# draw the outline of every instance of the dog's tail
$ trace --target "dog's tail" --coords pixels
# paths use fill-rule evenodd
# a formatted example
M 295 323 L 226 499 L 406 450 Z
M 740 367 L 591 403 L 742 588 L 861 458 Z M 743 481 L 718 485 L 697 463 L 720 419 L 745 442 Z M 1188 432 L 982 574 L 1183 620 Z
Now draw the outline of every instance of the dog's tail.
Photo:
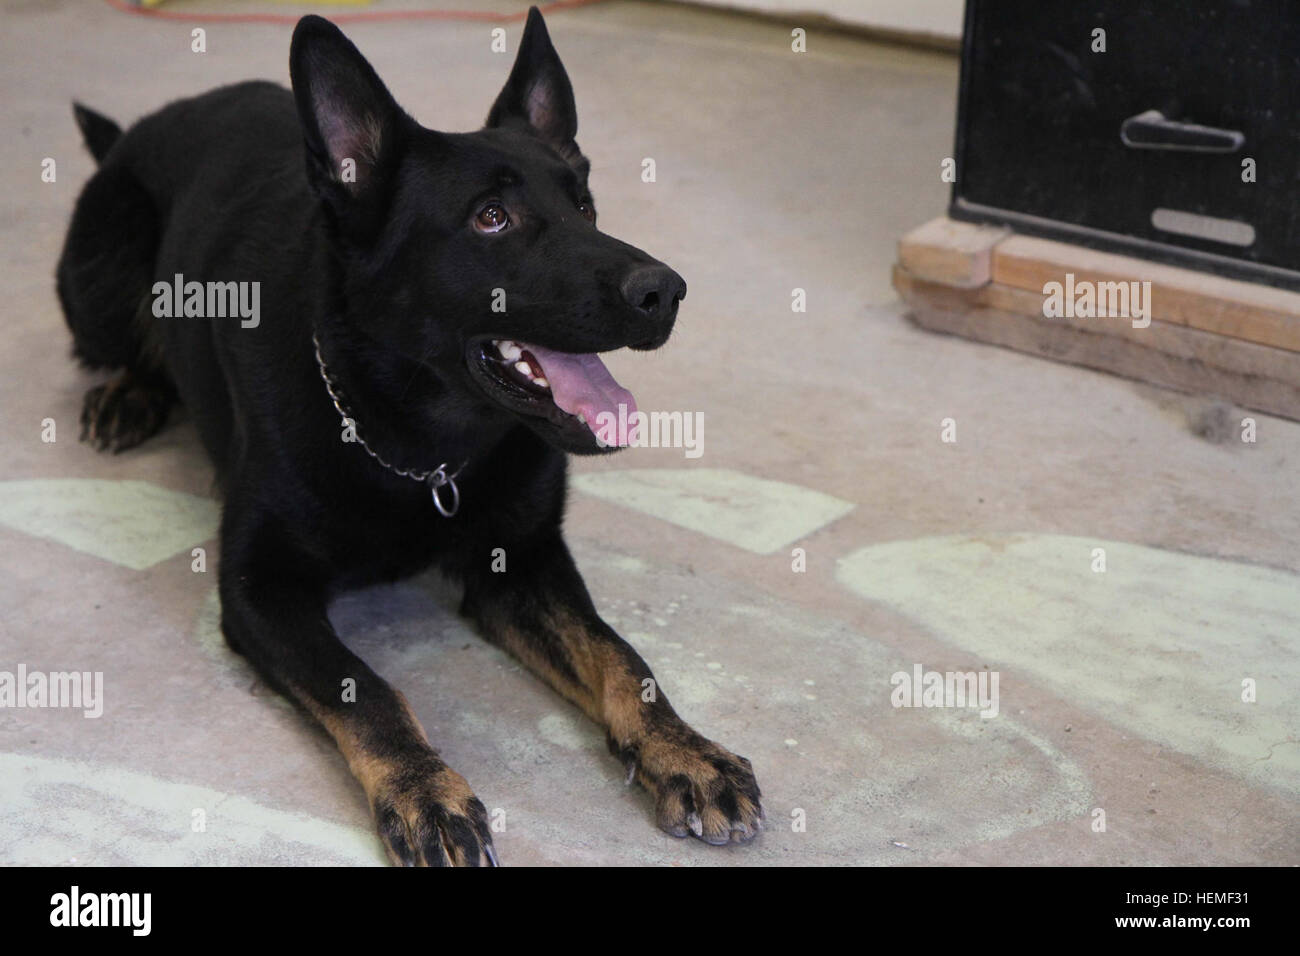
M 122 130 L 113 120 L 74 101 L 73 110 L 76 121 L 81 131 L 87 148 L 97 162 L 102 162 L 112 147 L 122 135 Z

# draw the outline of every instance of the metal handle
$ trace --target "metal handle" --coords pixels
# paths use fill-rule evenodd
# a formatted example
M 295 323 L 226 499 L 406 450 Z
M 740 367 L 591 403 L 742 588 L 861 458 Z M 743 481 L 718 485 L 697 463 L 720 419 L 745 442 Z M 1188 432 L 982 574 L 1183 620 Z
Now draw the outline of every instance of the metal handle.
M 1245 141 L 1245 135 L 1238 131 L 1203 126 L 1169 120 L 1158 110 L 1152 109 L 1129 118 L 1122 123 L 1120 133 L 1122 142 L 1129 148 L 1210 153 L 1232 153 L 1241 149 Z

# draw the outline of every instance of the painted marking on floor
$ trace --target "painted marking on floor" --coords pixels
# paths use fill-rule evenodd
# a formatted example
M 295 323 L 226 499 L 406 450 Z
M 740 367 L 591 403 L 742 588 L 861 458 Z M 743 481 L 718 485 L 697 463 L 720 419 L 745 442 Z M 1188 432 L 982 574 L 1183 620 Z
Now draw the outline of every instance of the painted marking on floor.
M 578 490 L 706 535 L 760 555 L 772 553 L 812 533 L 853 510 L 854 504 L 805 487 L 751 476 L 733 470 L 688 468 L 610 471 L 575 475 L 572 483 Z
M 304 814 L 276 809 L 208 787 L 170 781 L 149 774 L 110 765 L 5 752 L 0 755 L 0 863 L 7 865 L 62 865 L 73 861 L 85 865 L 382 865 L 387 862 L 377 838 L 369 831 L 337 824 Z M 196 810 L 202 811 L 204 831 L 195 833 Z
M 0 482 L 0 524 L 33 536 L 56 541 L 74 549 L 135 570 L 143 570 L 214 537 L 219 525 L 219 503 L 138 480 L 39 479 Z
M 1224 560 L 1093 538 L 1028 534 L 931 537 L 869 546 L 839 561 L 838 578 L 850 590 L 918 621 L 948 643 L 975 652 L 989 667 L 1031 675 L 1063 697 L 1133 732 L 1248 779 L 1300 793 L 1300 695 L 1300 653 L 1293 640 L 1300 631 L 1300 577 L 1290 573 Z M 1242 702 L 1242 680 L 1256 681 L 1257 703 Z M 1095 548 L 1104 548 L 1107 571 L 1092 571 Z

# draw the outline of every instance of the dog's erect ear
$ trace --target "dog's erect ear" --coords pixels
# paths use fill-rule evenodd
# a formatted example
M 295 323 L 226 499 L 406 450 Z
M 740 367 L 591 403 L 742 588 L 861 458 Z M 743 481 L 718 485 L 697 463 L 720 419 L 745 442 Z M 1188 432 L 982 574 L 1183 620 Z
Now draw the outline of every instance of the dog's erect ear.
M 304 16 L 295 27 L 290 50 L 290 69 L 293 91 L 304 132 L 310 179 L 323 198 L 336 201 L 372 194 L 383 187 L 397 153 L 405 116 L 366 59 L 335 25 L 319 16 Z
M 577 129 L 577 114 L 572 88 L 564 68 L 552 44 L 542 16 L 536 7 L 531 7 L 512 71 L 490 112 L 486 124 L 490 128 L 521 122 L 527 125 L 541 138 L 568 158 L 574 158 L 579 154 L 574 140 Z

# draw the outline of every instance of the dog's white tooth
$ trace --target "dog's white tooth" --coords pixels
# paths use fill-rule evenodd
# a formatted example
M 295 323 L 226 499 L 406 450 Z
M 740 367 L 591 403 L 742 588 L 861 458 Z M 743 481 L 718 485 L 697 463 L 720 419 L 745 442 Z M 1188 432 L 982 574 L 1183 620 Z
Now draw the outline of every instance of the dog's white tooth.
M 539 376 L 539 377 L 534 378 L 534 382 L 538 385 L 545 388 L 549 388 L 549 384 L 548 380 L 544 377 Z
M 498 344 L 498 350 L 503 357 L 508 360 L 516 360 L 520 358 L 522 350 L 517 343 L 510 341 L 504 341 Z
M 532 371 L 528 363 L 524 361 L 517 361 L 514 366 L 515 370 L 531 378 L 532 376 Z

